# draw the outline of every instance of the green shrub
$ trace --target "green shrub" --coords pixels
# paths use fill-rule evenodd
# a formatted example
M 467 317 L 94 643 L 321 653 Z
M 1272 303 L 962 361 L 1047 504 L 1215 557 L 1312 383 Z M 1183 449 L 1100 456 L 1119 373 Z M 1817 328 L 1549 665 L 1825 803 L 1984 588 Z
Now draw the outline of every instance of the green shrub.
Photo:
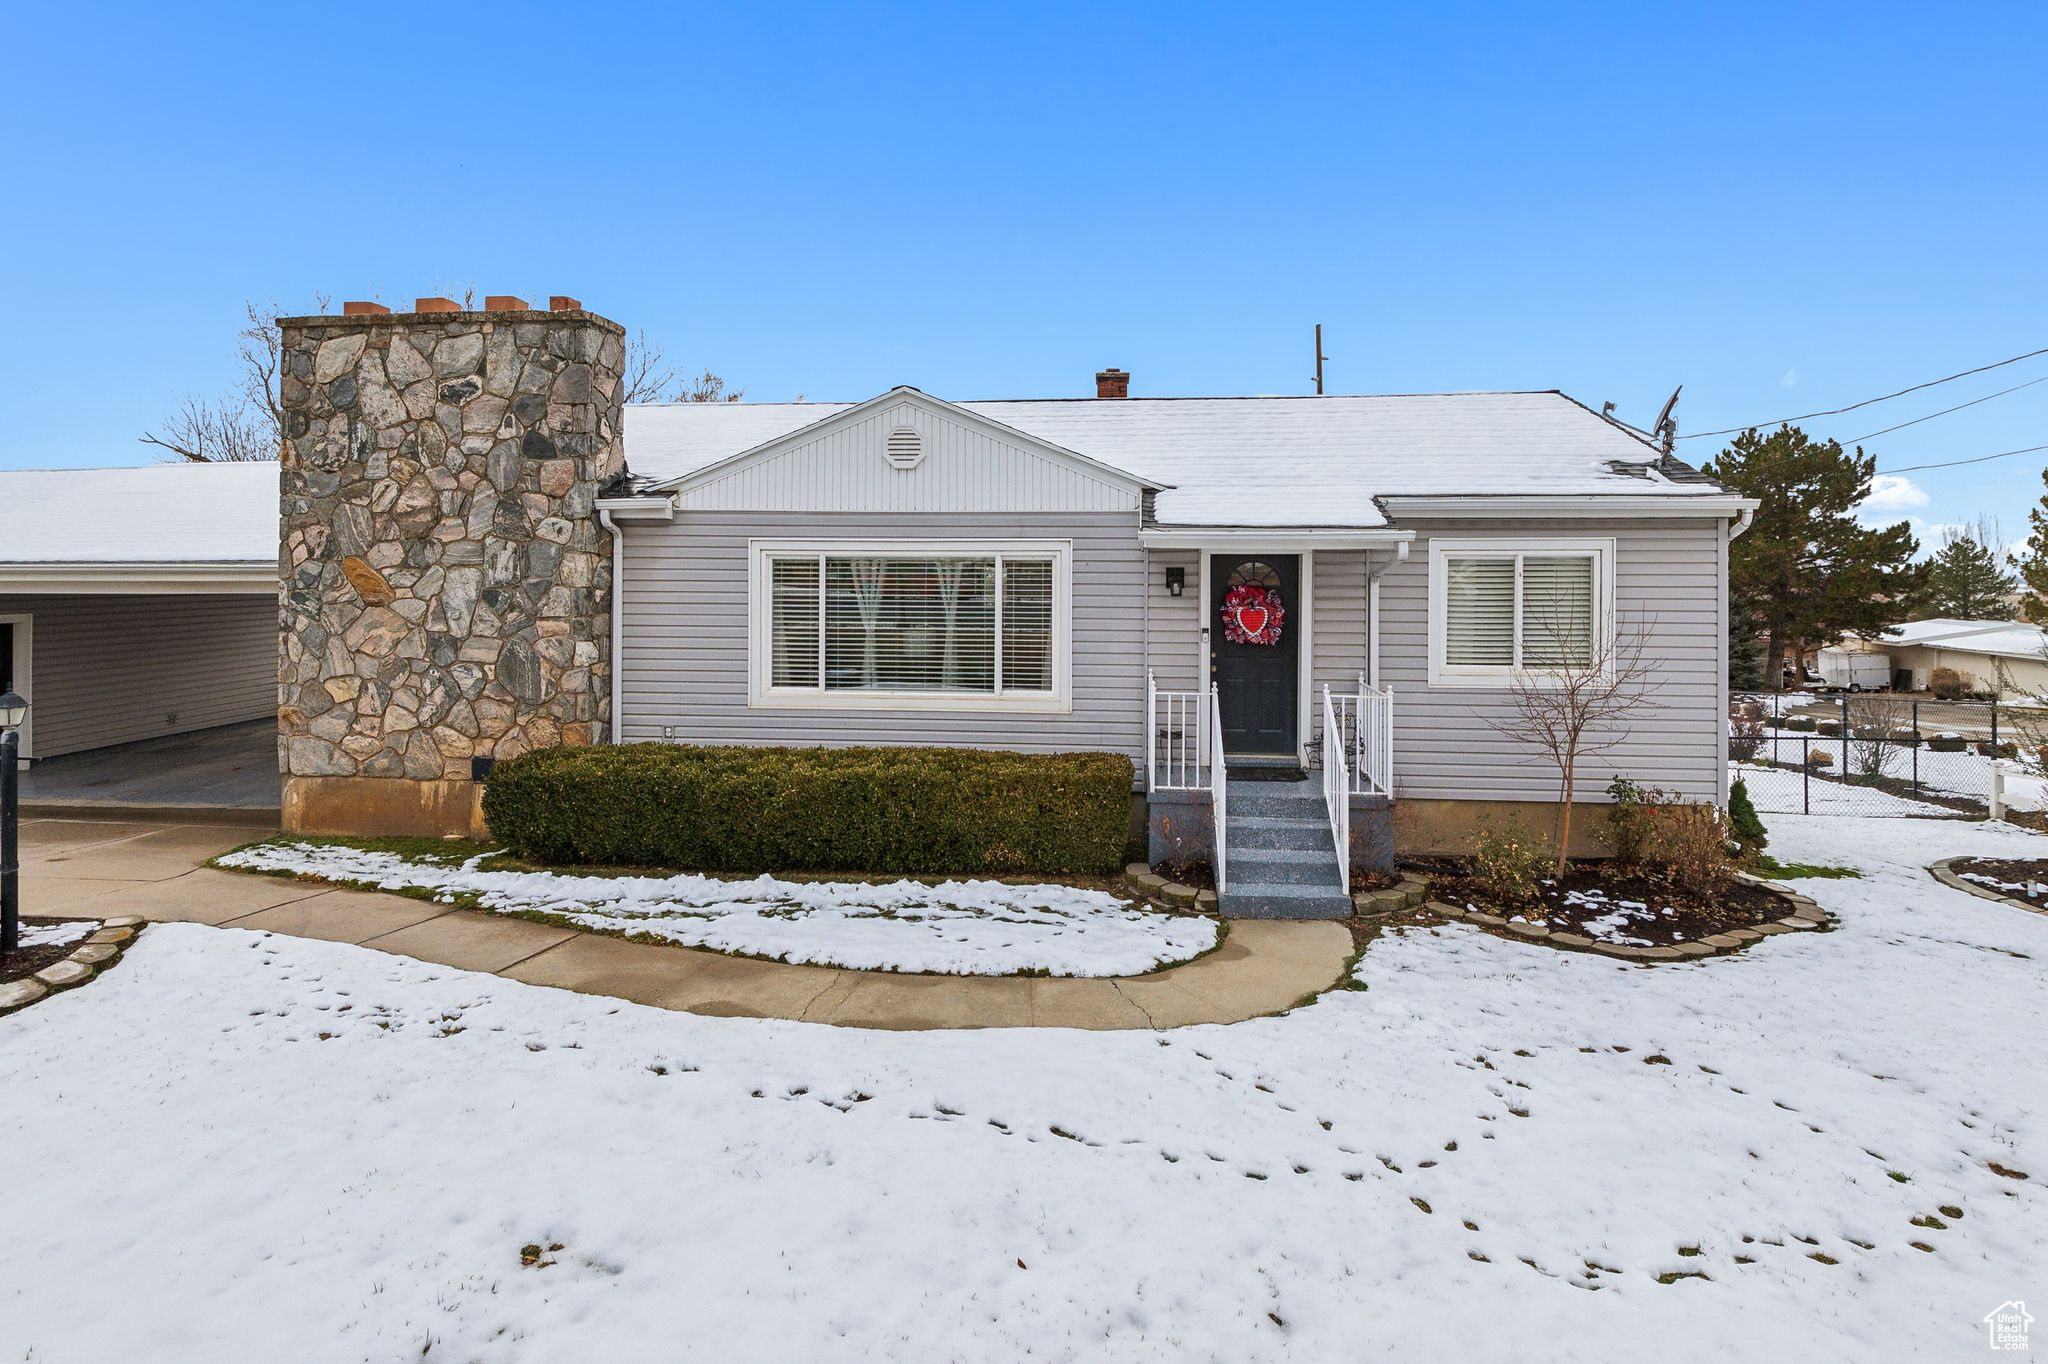
M 1655 788 L 1645 789 L 1630 779 L 1617 774 L 1606 789 L 1613 803 L 1607 813 L 1613 863 L 1619 868 L 1633 870 L 1641 865 L 1646 855 L 1654 827 L 1658 808 L 1666 798 L 1665 793 Z
M 825 871 L 930 874 L 1108 874 L 1122 866 L 1131 813 L 1132 765 L 1124 756 L 1100 753 L 1042 755 L 950 748 L 686 747 L 661 743 L 533 751 L 496 767 L 486 785 L 482 805 L 494 837 L 525 858 L 556 864 L 662 867 L 725 872 Z
M 1744 781 L 1739 778 L 1732 783 L 1727 808 L 1728 824 L 1735 842 L 1744 856 L 1755 856 L 1768 846 L 1767 831 L 1755 808 Z
M 1527 833 L 1516 823 L 1497 824 L 1483 817 L 1478 823 L 1470 865 L 1471 874 L 1490 897 L 1502 904 L 1527 904 L 1536 901 L 1546 875 L 1553 869 L 1556 854 L 1544 841 Z

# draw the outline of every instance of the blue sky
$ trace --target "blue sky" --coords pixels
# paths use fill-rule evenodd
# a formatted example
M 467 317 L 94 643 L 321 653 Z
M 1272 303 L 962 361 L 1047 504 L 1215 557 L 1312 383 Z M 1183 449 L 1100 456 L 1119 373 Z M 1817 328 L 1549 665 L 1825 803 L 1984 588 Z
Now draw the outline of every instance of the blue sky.
M 1826 408 L 2048 345 L 2048 194 L 2039 70 L 2048 6 L 1507 7 L 903 6 L 868 8 L 498 5 L 453 10 L 359 6 L 27 7 L 12 15 L 4 84 L 6 182 L 20 195 L 0 229 L 16 320 L 0 337 L 15 404 L 0 436 L 0 468 L 148 462 L 135 437 L 189 394 L 225 389 L 243 299 L 409 298 L 452 290 L 572 295 L 763 398 L 860 399 L 900 381 L 948 398 L 1083 395 L 1102 365 L 1130 368 L 1138 395 L 1303 392 L 1310 386 L 1312 324 L 1324 323 L 1332 392 L 1558 387 L 1642 423 L 1682 381 L 1681 430 L 1700 431 Z M 1871 442 L 1886 468 L 2048 443 L 2048 383 Z M 1995 514 L 2015 537 L 2041 488 L 2042 455 L 1912 474 L 1888 502 L 1932 524 Z M 1845 439 L 2045 374 L 2046 357 L 1809 427 Z

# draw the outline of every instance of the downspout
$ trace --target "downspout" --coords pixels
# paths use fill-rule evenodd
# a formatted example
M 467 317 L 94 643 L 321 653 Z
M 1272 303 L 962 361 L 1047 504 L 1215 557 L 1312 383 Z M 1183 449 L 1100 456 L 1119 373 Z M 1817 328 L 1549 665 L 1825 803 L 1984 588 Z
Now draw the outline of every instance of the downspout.
M 598 521 L 611 536 L 613 547 L 613 562 L 611 579 L 610 642 L 610 723 L 608 729 L 609 742 L 616 744 L 623 743 L 622 681 L 623 665 L 624 549 L 622 529 L 614 520 L 608 510 L 598 509 Z
M 1394 545 L 1394 554 L 1374 568 L 1368 568 L 1367 580 L 1369 623 L 1367 669 L 1368 686 L 1377 688 L 1380 683 L 1380 578 L 1397 564 L 1405 563 L 1409 557 L 1410 541 L 1402 540 Z
M 1732 540 L 1737 538 L 1749 529 L 1754 519 L 1755 508 L 1744 508 L 1739 511 L 1737 520 L 1730 529 L 1728 538 Z

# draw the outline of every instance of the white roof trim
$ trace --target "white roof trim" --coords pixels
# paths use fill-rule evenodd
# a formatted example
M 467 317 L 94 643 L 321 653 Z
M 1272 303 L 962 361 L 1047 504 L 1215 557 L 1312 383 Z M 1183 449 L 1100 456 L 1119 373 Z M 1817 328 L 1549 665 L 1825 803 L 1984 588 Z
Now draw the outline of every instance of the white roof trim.
M 596 499 L 595 504 L 596 510 L 609 513 L 612 519 L 619 522 L 639 521 L 673 522 L 675 514 L 675 498 L 671 495 L 664 495 Z
M 900 385 L 881 394 L 755 446 L 652 487 L 656 493 L 679 493 L 732 471 L 736 467 L 860 419 L 883 407 L 906 401 L 945 418 L 979 430 L 1007 442 L 1030 448 L 1136 491 L 1153 490 L 1173 486 L 1152 481 L 910 387 Z
M 1148 527 L 1140 532 L 1141 542 L 1150 549 L 1261 549 L 1279 552 L 1300 549 L 1324 549 L 1388 547 L 1412 541 L 1416 533 L 1412 530 L 1392 528 L 1207 527 L 1195 526 Z
M 1380 499 L 1393 517 L 1495 519 L 1535 516 L 1589 519 L 1621 517 L 1640 518 L 1690 518 L 1733 515 L 1759 507 L 1759 500 L 1715 491 L 1696 494 L 1547 494 L 1419 496 L 1388 495 Z
M 0 564 L 0 591 L 65 595 L 247 594 L 277 592 L 279 572 L 275 561 L 228 561 L 224 562 L 107 562 Z

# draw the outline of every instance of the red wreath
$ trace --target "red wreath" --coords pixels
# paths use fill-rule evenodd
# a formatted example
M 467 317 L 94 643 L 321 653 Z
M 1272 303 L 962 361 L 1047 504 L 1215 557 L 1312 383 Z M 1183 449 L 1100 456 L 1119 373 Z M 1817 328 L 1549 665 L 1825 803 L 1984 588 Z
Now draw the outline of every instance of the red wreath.
M 1224 634 L 1227 641 L 1236 644 L 1272 646 L 1279 642 L 1285 618 L 1285 610 L 1279 591 L 1252 584 L 1233 587 L 1227 592 L 1223 607 Z

